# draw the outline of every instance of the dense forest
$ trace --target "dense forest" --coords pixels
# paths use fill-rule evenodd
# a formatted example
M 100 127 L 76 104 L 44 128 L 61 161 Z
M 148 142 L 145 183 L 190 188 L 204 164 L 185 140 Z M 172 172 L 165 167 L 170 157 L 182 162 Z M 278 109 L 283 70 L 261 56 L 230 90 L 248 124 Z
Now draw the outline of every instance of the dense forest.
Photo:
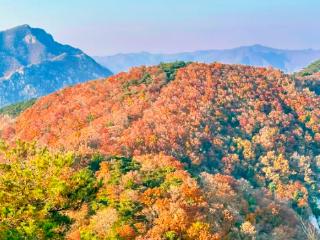
M 320 215 L 319 203 L 320 139 L 320 97 L 298 77 L 286 75 L 277 70 L 238 65 L 210 64 L 176 62 L 150 67 L 141 67 L 101 80 L 92 81 L 67 88 L 33 102 L 21 113 L 2 116 L 0 131 L 2 140 L 0 147 L 0 239 L 197 239 L 201 240 L 214 239 L 319 239 L 316 229 L 317 219 Z

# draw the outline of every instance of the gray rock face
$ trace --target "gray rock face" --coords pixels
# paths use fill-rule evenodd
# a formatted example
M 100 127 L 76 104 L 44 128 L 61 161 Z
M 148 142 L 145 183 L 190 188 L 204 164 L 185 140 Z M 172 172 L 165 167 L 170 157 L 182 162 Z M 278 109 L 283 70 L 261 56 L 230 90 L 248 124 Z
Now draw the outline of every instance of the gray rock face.
M 144 65 L 155 65 L 161 62 L 184 61 L 192 61 L 208 63 L 216 61 L 229 64 L 240 64 L 256 66 L 265 66 L 263 67 L 271 66 L 280 69 L 285 72 L 291 73 L 300 70 L 314 61 L 320 58 L 320 50 L 314 50 L 310 49 L 304 50 L 288 50 L 276 49 L 254 44 L 253 46 L 248 46 L 224 50 L 210 50 L 171 54 L 152 54 L 147 52 L 123 54 L 119 54 L 110 56 L 95 57 L 96 61 L 108 68 L 115 73 L 128 70 L 130 67 Z
M 63 87 L 99 78 L 106 77 L 112 74 L 107 68 L 103 67 L 97 63 L 90 57 L 80 50 L 67 45 L 60 44 L 54 40 L 52 36 L 41 29 L 37 28 L 32 28 L 27 25 L 23 25 L 4 31 L 0 32 L 0 107 L 5 105 L 38 97 L 51 93 Z

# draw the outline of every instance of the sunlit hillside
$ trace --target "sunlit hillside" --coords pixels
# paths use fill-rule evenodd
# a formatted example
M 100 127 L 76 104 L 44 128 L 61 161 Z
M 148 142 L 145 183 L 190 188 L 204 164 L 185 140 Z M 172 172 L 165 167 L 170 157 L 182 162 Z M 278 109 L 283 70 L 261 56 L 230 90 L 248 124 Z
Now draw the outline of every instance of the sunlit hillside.
M 319 198 L 320 142 L 320 98 L 307 88 L 296 87 L 293 77 L 284 74 L 278 70 L 238 65 L 210 64 L 176 62 L 157 66 L 134 68 L 129 72 L 67 88 L 40 99 L 18 116 L 15 122 L 8 124 L 1 133 L 6 142 L 1 145 L 2 172 L 0 179 L 0 204 L 3 214 L 0 236 L 22 238 L 36 236 L 40 239 L 47 237 L 82 239 L 298 239 L 316 238 L 317 218 L 320 214 L 317 202 Z M 22 142 L 14 143 L 18 139 L 36 143 L 28 144 Z

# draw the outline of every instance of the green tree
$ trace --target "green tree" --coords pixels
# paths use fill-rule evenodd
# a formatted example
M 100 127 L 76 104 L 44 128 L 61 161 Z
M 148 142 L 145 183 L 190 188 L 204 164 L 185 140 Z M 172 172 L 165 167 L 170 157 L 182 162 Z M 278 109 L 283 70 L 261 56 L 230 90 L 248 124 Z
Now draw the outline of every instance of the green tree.
M 86 168 L 76 170 L 75 165 L 76 156 L 71 153 L 52 153 L 45 148 L 37 148 L 36 144 L 19 142 L 13 147 L 10 147 L 1 141 L 0 146 L 0 158 L 2 163 L 0 165 L 0 239 L 41 239 L 62 238 L 69 227 L 71 220 L 64 212 L 69 209 L 76 209 L 84 202 L 89 200 L 94 194 L 97 189 L 97 182 L 92 171 Z

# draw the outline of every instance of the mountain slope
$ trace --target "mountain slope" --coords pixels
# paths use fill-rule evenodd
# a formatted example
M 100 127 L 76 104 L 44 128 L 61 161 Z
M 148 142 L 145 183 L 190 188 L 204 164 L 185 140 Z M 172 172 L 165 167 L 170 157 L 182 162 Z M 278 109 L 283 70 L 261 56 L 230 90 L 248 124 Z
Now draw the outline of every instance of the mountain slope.
M 307 88 L 312 91 L 316 93 L 318 95 L 320 95 L 320 60 L 319 60 L 312 63 L 306 67 L 302 70 L 294 74 L 296 81 L 297 86 L 301 88 Z
M 182 53 L 172 54 L 153 54 L 145 52 L 140 53 L 120 54 L 102 57 L 95 57 L 96 61 L 105 66 L 115 73 L 128 70 L 130 67 L 144 65 L 155 65 L 161 62 L 184 61 L 194 61 L 208 63 L 216 61 L 224 63 L 235 64 L 242 64 L 254 66 L 271 66 L 282 70 L 286 72 L 293 72 L 301 69 L 315 60 L 320 58 L 320 51 L 316 50 L 288 50 L 276 49 L 254 44 L 253 46 L 242 47 L 224 50 L 211 50 Z
M 7 115 L 14 118 L 15 117 L 16 117 L 19 115 L 28 108 L 32 106 L 35 103 L 36 99 L 31 99 L 23 102 L 21 102 L 7 106 L 0 109 L 0 116 L 3 115 Z
M 31 27 L 27 25 L 23 25 L 15 28 L 0 32 L 0 107 L 8 104 L 25 100 L 45 95 L 66 86 L 85 81 L 111 75 L 110 71 L 96 63 L 95 61 L 80 50 L 67 45 L 63 45 L 54 41 L 51 35 L 40 29 Z
M 314 74 L 318 74 L 319 76 L 320 72 L 320 60 L 317 60 L 306 67 L 301 71 L 298 73 L 298 75 L 303 77 L 306 76 L 310 76 Z
M 300 223 L 300 217 L 306 221 L 310 218 L 316 227 L 320 214 L 318 203 L 319 198 L 320 114 L 320 98 L 309 91 L 296 88 L 293 79 L 277 70 L 237 65 L 186 63 L 178 63 L 136 68 L 127 73 L 122 73 L 103 80 L 92 81 L 67 88 L 42 98 L 20 115 L 15 122 L 1 132 L 1 136 L 9 141 L 19 139 L 37 142 L 54 150 L 63 149 L 94 157 L 95 175 L 103 186 L 98 192 L 95 199 L 70 213 L 77 220 L 72 230 L 76 236 L 83 234 L 88 238 L 104 239 L 112 233 L 128 239 L 159 239 L 180 236 L 184 239 L 249 239 L 254 237 L 258 239 L 305 239 Z M 107 223 L 101 227 L 101 218 Z M 207 235 L 198 238 L 200 232 Z M 114 159 L 114 155 L 123 156 Z M 17 176 L 11 173 L 9 177 Z

